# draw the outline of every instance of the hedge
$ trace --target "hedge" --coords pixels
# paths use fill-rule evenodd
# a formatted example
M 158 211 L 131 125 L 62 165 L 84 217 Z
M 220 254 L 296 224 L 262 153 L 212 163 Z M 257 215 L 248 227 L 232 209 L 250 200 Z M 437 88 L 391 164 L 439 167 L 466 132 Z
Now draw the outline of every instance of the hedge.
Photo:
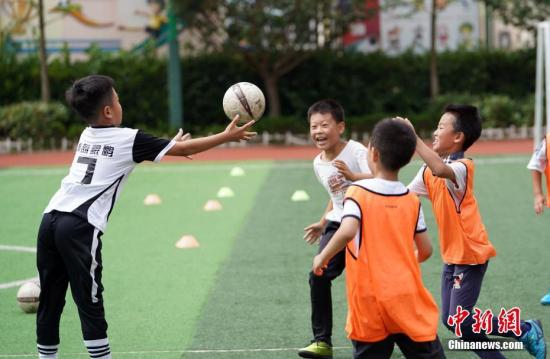
M 428 56 L 408 53 L 392 58 L 381 53 L 370 54 L 322 52 L 312 53 L 309 59 L 279 80 L 282 108 L 282 120 L 264 120 L 266 128 L 287 126 L 299 129 L 307 129 L 306 112 L 309 105 L 320 98 L 333 97 L 342 103 L 350 120 L 359 128 L 370 128 L 377 118 L 400 114 L 416 119 L 428 128 L 436 121 L 443 105 L 448 102 L 470 102 L 491 106 L 481 109 L 492 125 L 520 124 L 532 122 L 532 97 L 528 96 L 534 92 L 535 64 L 535 52 L 531 49 L 514 52 L 486 51 L 462 51 L 439 54 L 440 87 L 444 95 L 435 101 L 429 100 L 429 85 Z M 90 48 L 87 61 L 70 61 L 68 55 L 57 57 L 50 62 L 49 71 L 53 101 L 64 103 L 64 92 L 75 79 L 93 73 L 105 74 L 114 78 L 124 111 L 124 124 L 157 132 L 169 132 L 166 59 L 157 57 L 153 52 L 106 54 L 95 48 Z M 205 132 L 228 123 L 220 104 L 224 93 L 231 84 L 240 81 L 250 81 L 263 87 L 257 74 L 240 57 L 224 53 L 213 53 L 182 59 L 183 105 L 186 130 Z M 26 101 L 39 100 L 40 94 L 38 58 L 31 56 L 21 58 L 0 54 L 0 106 Z M 80 124 L 73 113 L 71 123 Z

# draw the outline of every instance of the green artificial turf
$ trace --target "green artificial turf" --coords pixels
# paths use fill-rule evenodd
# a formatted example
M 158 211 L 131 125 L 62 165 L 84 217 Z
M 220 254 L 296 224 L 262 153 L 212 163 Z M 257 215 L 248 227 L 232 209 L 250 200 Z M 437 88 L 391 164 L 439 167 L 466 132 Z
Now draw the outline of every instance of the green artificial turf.
M 302 241 L 303 228 L 318 219 L 324 208 L 328 197 L 322 188 L 318 185 L 310 168 L 288 170 L 284 163 L 273 168 L 257 197 L 255 206 L 238 239 L 203 313 L 190 350 L 217 349 L 280 349 L 275 351 L 253 351 L 186 353 L 185 358 L 297 358 L 295 349 L 306 345 L 311 338 L 309 290 L 307 275 L 315 250 Z M 518 305 L 522 310 L 523 318 L 536 317 L 548 323 L 550 316 L 550 308 L 538 305 L 539 299 L 550 285 L 550 278 L 545 270 L 550 253 L 548 242 L 548 213 L 536 219 L 531 207 L 531 192 L 529 174 L 525 169 L 526 158 L 518 157 L 510 159 L 480 159 L 476 172 L 475 189 L 487 229 L 498 252 L 497 258 L 491 261 L 478 305 L 479 309 L 491 309 L 497 315 L 501 307 L 508 309 Z M 343 330 L 345 315 L 344 279 L 340 278 L 333 283 L 334 331 L 335 358 L 351 358 L 351 350 Z M 425 283 L 439 304 L 441 262 L 435 226 L 430 203 L 424 199 L 424 209 L 429 230 L 435 246 L 434 256 L 422 266 Z M 294 189 L 306 189 L 312 198 L 309 202 L 292 203 L 288 200 Z M 401 180 L 408 184 L 421 165 L 416 161 L 403 170 Z M 448 358 L 473 358 L 478 357 L 468 352 L 447 352 Z M 439 334 L 445 346 L 452 335 L 440 324 Z M 527 352 L 505 352 L 508 358 L 529 358 Z M 393 356 L 402 357 L 397 348 Z
M 297 162 L 248 162 L 241 164 L 248 174 L 244 177 L 229 177 L 232 164 L 223 163 L 141 166 L 131 176 L 114 210 L 103 241 L 105 297 L 110 339 L 116 358 L 296 358 L 296 349 L 305 345 L 311 340 L 308 274 L 316 247 L 309 246 L 302 239 L 304 227 L 318 220 L 327 203 L 327 195 L 314 176 L 310 160 Z M 550 308 L 539 305 L 539 299 L 550 286 L 547 264 L 550 257 L 550 211 L 537 218 L 532 209 L 530 173 L 525 169 L 528 157 L 484 158 L 477 161 L 475 190 L 487 230 L 498 254 L 490 263 L 478 305 L 479 309 L 522 308 L 522 318 L 539 317 L 550 329 Z M 67 169 L 50 168 L 46 169 L 17 169 L 0 171 L 2 215 L 0 219 L 0 244 L 33 246 L 41 212 Z M 0 290 L 0 358 L 8 354 L 34 354 L 34 316 L 21 313 L 14 302 L 16 289 Z M 352 353 L 344 332 L 346 304 L 343 276 L 333 284 L 335 358 L 349 358 Z M 34 276 L 34 254 L 0 251 L 0 283 Z M 62 322 L 62 352 L 61 358 L 79 357 L 75 353 L 84 353 L 76 311 L 69 294 Z M 434 243 L 434 256 L 422 265 L 424 281 L 438 303 L 441 267 L 437 234 L 429 201 L 423 200 L 427 223 Z M 204 213 L 202 207 L 207 199 L 213 199 L 221 186 L 230 186 L 237 197 L 221 200 L 224 211 Z M 202 245 L 199 249 L 175 250 L 174 243 L 184 234 L 194 234 Z M 158 193 L 164 201 L 161 206 L 143 207 L 143 199 L 147 193 Z M 415 162 L 403 170 L 401 180 L 408 184 L 421 164 Z M 290 202 L 293 191 L 299 189 L 307 191 L 312 200 L 304 202 Z M 470 352 L 446 352 L 448 358 L 476 358 Z M 529 358 L 527 352 L 504 352 L 508 358 Z M 439 334 L 444 344 L 452 335 L 440 325 Z M 402 357 L 396 348 L 395 357 Z
M 179 165 L 141 166 L 132 174 L 113 211 L 103 241 L 103 281 L 105 288 L 104 297 L 109 328 L 109 338 L 113 352 L 180 350 L 185 347 L 191 336 L 202 306 L 220 268 L 221 263 L 229 253 L 236 235 L 254 202 L 258 189 L 270 167 L 270 163 L 261 163 L 249 172 L 246 163 L 242 166 L 247 172 L 244 177 L 232 177 L 228 174 L 233 165 Z M 33 169 L 27 175 L 24 169 L 0 171 L 2 202 L 4 214 L 0 220 L 2 233 L 0 244 L 33 246 L 42 211 L 64 175 L 64 170 L 53 171 L 53 175 Z M 23 314 L 15 305 L 16 288 L 0 291 L 0 354 L 35 353 L 34 315 Z M 84 351 L 77 312 L 69 294 L 61 325 L 62 344 L 60 352 L 65 358 Z M 1 258 L 11 259 L 0 263 L 0 279 L 9 281 L 35 274 L 34 254 L 0 252 Z M 236 194 L 234 198 L 220 199 L 224 209 L 219 212 L 204 212 L 202 208 L 207 199 L 215 199 L 220 186 L 230 186 Z M 200 248 L 185 250 L 175 248 L 176 241 L 184 234 L 193 234 L 201 244 Z M 143 206 L 143 200 L 148 193 L 156 193 L 164 200 L 160 206 Z M 179 357 L 177 353 L 167 353 L 162 357 Z M 154 356 L 143 354 L 144 358 Z

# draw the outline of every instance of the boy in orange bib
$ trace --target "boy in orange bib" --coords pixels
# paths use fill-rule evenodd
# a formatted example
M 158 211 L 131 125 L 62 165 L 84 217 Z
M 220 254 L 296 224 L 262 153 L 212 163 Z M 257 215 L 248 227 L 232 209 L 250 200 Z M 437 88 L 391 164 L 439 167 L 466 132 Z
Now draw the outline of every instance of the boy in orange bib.
M 481 120 L 477 107 L 466 105 L 448 105 L 445 110 L 434 133 L 433 151 L 418 136 L 416 152 L 426 163 L 408 186 L 413 193 L 425 196 L 431 200 L 434 216 L 438 225 L 441 253 L 444 264 L 441 286 L 442 301 L 441 306 L 443 323 L 449 330 L 454 331 L 454 327 L 449 324 L 449 318 L 457 313 L 459 307 L 472 313 L 480 293 L 483 279 L 489 260 L 497 254 L 488 237 L 473 191 L 475 163 L 470 159 L 464 158 L 464 153 L 481 135 Z M 521 336 L 511 332 L 501 333 L 494 329 L 492 334 L 521 340 L 528 351 L 539 359 L 545 358 L 546 346 L 540 321 L 536 320 L 521 321 Z M 474 319 L 471 313 L 462 323 L 461 328 L 463 341 L 489 341 L 484 331 L 476 334 L 473 330 Z M 480 358 L 505 358 L 499 351 L 473 350 Z M 493 328 L 499 328 L 498 317 L 493 317 Z M 413 127 L 408 120 L 402 120 L 406 123 Z
M 550 165 L 548 160 L 550 156 L 550 133 L 548 133 L 533 154 L 527 168 L 531 170 L 533 182 L 534 207 L 535 213 L 538 215 L 542 214 L 545 206 L 550 207 Z M 550 305 L 550 291 L 541 298 L 541 305 Z M 543 173 L 546 179 L 546 197 L 544 194 L 542 183 L 542 179 Z
M 416 140 L 412 129 L 400 121 L 387 119 L 378 123 L 373 131 L 368 153 L 368 162 L 374 178 L 354 182 L 346 192 L 341 226 L 321 253 L 314 258 L 313 271 L 316 275 L 321 275 L 331 259 L 344 248 L 346 249 L 346 286 L 348 302 L 348 313 L 346 330 L 354 348 L 354 358 L 390 358 L 396 343 L 407 358 L 444 358 L 444 352 L 437 336 L 438 308 L 432 296 L 423 285 L 419 263 L 431 256 L 432 248 L 427 234 L 420 202 L 417 196 L 409 191 L 398 179 L 399 170 L 409 162 L 415 150 Z

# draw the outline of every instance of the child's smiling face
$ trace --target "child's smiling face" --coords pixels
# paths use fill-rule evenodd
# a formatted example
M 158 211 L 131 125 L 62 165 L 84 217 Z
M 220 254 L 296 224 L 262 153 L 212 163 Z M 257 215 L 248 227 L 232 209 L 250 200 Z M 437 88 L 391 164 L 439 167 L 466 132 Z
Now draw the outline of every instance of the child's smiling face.
M 312 140 L 318 149 L 325 151 L 329 150 L 329 151 L 339 144 L 340 138 L 344 131 L 344 122 L 337 122 L 330 113 L 313 113 L 310 118 L 310 135 Z
M 449 112 L 445 112 L 442 116 L 438 124 L 437 128 L 434 132 L 434 140 L 432 146 L 433 150 L 440 155 L 445 156 L 451 154 L 457 150 L 456 146 L 459 145 L 460 147 L 463 136 L 462 132 L 456 132 L 454 126 L 456 119 L 454 115 Z

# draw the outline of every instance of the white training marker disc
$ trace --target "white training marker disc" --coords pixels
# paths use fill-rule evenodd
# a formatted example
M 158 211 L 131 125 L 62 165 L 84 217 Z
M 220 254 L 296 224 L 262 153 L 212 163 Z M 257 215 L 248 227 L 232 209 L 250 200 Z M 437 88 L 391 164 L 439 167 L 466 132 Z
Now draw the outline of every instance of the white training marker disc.
M 245 171 L 240 167 L 233 167 L 230 173 L 231 176 L 236 177 L 243 176 L 245 175 Z
M 228 187 L 221 187 L 217 194 L 218 199 L 219 198 L 227 198 L 234 197 L 235 195 L 232 189 Z
M 304 201 L 308 201 L 310 198 L 306 191 L 302 190 L 299 190 L 295 191 L 291 198 L 291 201 L 295 202 Z

